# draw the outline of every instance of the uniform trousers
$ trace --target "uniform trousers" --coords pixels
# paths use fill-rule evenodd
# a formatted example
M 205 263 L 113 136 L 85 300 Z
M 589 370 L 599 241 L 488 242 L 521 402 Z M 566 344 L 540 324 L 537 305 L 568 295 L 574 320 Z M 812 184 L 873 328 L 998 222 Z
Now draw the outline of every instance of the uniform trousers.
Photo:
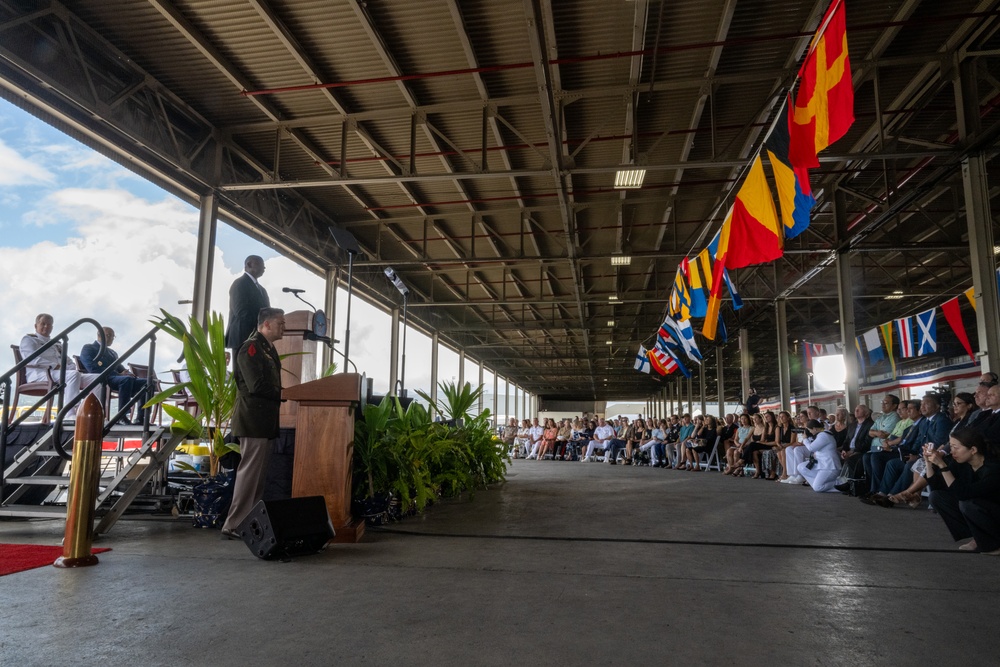
M 803 477 L 813 490 L 820 493 L 824 492 L 837 491 L 834 487 L 840 471 L 836 469 L 819 468 L 817 465 L 810 469 L 807 462 L 803 462 L 798 464 L 796 469 L 799 476 Z
M 804 445 L 792 445 L 786 448 L 786 467 L 787 473 L 790 477 L 799 475 L 798 471 L 799 465 L 805 461 L 809 456 L 809 451 Z
M 268 466 L 273 445 L 273 439 L 263 438 L 239 437 L 241 459 L 237 472 L 232 503 L 223 530 L 235 530 L 263 497 L 266 482 Z
M 949 489 L 935 489 L 930 492 L 930 503 L 944 521 L 955 541 L 971 537 L 975 539 L 978 551 L 984 552 L 1000 550 L 1000 504 L 981 498 L 959 501 Z
M 95 380 L 99 374 L 93 373 L 82 373 L 73 368 L 67 368 L 65 374 L 65 386 L 63 392 L 63 399 L 64 405 L 80 394 L 81 387 L 85 387 Z M 26 374 L 26 381 L 31 382 L 47 381 L 48 377 L 44 369 L 38 369 L 28 368 Z M 98 385 L 91 392 L 100 400 L 102 396 L 102 386 Z M 54 381 L 58 382 L 60 369 L 52 369 L 51 373 Z M 76 413 L 79 403 L 72 410 L 67 413 L 67 417 L 73 417 Z
M 609 447 L 610 439 L 606 441 L 600 440 L 591 440 L 588 445 L 585 456 L 588 458 L 593 457 L 596 450 L 599 449 L 605 450 Z

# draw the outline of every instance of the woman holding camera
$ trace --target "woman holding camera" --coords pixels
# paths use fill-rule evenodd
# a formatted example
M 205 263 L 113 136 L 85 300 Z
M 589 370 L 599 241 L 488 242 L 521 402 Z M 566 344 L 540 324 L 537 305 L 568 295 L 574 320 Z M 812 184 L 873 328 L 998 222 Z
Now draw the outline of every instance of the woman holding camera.
M 949 460 L 940 449 L 924 446 L 923 457 L 927 468 L 926 475 L 931 491 L 930 502 L 945 523 L 955 540 L 972 539 L 960 546 L 959 550 L 1000 555 L 1000 463 L 995 442 L 987 445 L 981 433 L 968 428 L 952 432 L 949 443 L 952 452 Z

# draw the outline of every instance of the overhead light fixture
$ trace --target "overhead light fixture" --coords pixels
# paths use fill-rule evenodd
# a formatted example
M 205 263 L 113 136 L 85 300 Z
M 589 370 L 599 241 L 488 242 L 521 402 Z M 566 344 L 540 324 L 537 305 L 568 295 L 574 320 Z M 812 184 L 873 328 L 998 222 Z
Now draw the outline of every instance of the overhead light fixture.
M 606 343 L 606 345 L 612 345 L 613 343 L 613 341 L 611 340 L 607 340 Z
M 614 189 L 638 189 L 642 187 L 646 172 L 646 168 L 639 168 L 628 166 L 619 169 L 616 173 Z
M 631 256 L 622 254 L 612 254 L 611 257 L 611 266 L 627 266 L 631 264 Z
M 408 295 L 409 290 L 407 287 L 398 276 L 391 267 L 387 267 L 383 270 L 386 276 L 404 297 Z
M 609 327 L 614 327 L 615 325 L 615 320 L 611 319 L 612 320 L 608 320 L 607 325 Z
M 608 298 L 608 300 L 613 302 L 619 300 L 619 297 L 616 295 L 610 295 Z
M 891 295 L 888 295 L 883 299 L 888 300 L 898 300 L 903 298 L 904 294 L 902 290 L 894 290 Z
M 1000 255 L 1000 245 L 995 245 L 993 248 L 994 255 Z

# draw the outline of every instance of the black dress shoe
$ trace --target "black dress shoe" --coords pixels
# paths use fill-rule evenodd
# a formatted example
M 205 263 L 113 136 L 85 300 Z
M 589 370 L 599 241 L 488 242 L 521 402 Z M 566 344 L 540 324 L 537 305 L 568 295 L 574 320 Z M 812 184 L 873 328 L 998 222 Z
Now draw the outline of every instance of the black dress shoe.
M 869 505 L 875 505 L 876 503 L 875 499 L 873 494 L 866 494 L 868 495 L 859 496 L 859 500 L 863 503 Z
M 874 498 L 876 504 L 882 507 L 887 508 L 892 508 L 896 505 L 886 496 L 880 495 Z
M 850 490 L 850 483 L 844 483 L 842 484 L 837 484 L 834 488 L 838 491 L 844 494 L 848 494 L 849 496 Z
M 222 539 L 227 540 L 238 540 L 242 541 L 242 537 L 237 531 L 230 529 L 222 529 L 221 531 Z

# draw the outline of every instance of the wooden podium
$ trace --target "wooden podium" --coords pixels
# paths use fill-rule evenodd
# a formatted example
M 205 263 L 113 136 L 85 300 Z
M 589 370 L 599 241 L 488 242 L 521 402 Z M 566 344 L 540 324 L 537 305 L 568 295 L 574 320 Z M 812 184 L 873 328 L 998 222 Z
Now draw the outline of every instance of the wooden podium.
M 316 380 L 316 365 L 317 342 L 308 338 L 306 334 L 313 329 L 313 312 L 304 310 L 298 310 L 285 313 L 286 326 L 284 337 L 273 344 L 280 355 L 288 355 L 282 361 L 282 371 L 281 376 L 282 386 L 286 388 L 307 383 Z M 280 413 L 280 427 L 285 428 L 295 428 L 297 404 L 289 401 L 281 404 Z
M 361 375 L 354 373 L 340 373 L 288 388 L 283 391 L 284 398 L 297 403 L 295 430 L 295 450 L 292 481 L 292 497 L 323 495 L 336 532 L 334 542 L 357 542 L 364 533 L 364 519 L 354 520 L 351 515 L 352 469 L 355 406 L 360 399 Z

